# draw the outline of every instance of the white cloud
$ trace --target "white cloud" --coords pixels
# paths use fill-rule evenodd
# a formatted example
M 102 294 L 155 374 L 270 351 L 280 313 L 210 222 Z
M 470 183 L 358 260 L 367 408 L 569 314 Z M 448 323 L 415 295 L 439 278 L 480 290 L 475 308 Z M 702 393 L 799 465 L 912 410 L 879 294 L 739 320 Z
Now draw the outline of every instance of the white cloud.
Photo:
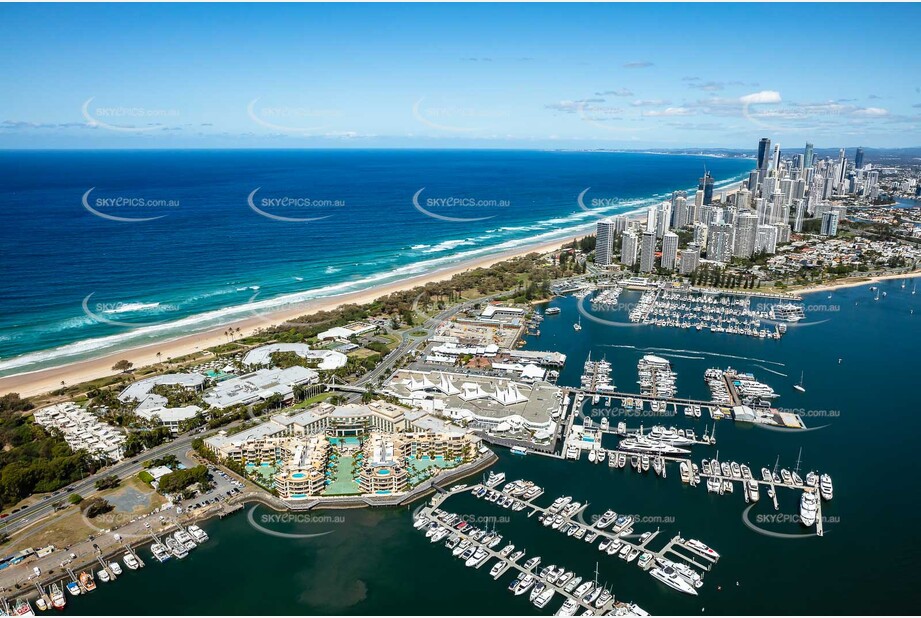
M 647 100 L 636 100 L 631 102 L 631 106 L 635 107 L 654 106 L 668 105 L 671 101 L 660 99 L 649 99 Z
M 740 97 L 739 101 L 744 104 L 761 104 L 780 103 L 782 100 L 780 93 L 776 91 L 765 90 L 750 94 Z
M 871 107 L 855 110 L 853 113 L 854 116 L 871 117 L 877 117 L 886 116 L 890 113 L 884 108 Z
M 609 96 L 628 97 L 633 96 L 634 93 L 630 90 L 626 88 L 619 88 L 619 89 L 600 92 L 595 92 L 596 96 Z
M 683 116 L 691 115 L 692 111 L 683 107 L 670 107 L 663 110 L 656 110 L 644 112 L 643 115 L 650 117 L 660 117 Z

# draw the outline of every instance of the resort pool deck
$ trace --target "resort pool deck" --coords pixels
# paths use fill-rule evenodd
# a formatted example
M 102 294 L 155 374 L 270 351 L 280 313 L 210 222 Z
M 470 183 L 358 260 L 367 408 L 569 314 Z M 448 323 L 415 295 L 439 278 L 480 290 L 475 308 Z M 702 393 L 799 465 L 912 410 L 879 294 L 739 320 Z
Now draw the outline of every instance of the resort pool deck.
M 426 457 L 418 458 L 411 456 L 407 458 L 407 465 L 409 473 L 409 482 L 413 487 L 429 478 L 440 469 L 448 469 L 458 466 L 461 462 L 458 460 L 447 460 L 440 456 L 433 458 Z
M 323 495 L 352 495 L 361 493 L 359 483 L 352 477 L 352 468 L 355 458 L 342 456 L 335 460 L 331 472 L 331 477 L 327 480 L 331 481 L 326 487 Z
M 344 445 L 356 447 L 360 446 L 361 442 L 359 438 L 354 436 L 349 436 L 345 437 L 333 437 L 329 438 L 330 444 L 336 446 L 341 444 Z
M 272 488 L 274 485 L 274 476 L 276 472 L 276 466 L 264 463 L 258 465 L 251 463 L 247 463 L 245 469 L 247 473 L 251 473 L 255 471 L 259 477 L 257 482 L 262 485 L 268 488 Z

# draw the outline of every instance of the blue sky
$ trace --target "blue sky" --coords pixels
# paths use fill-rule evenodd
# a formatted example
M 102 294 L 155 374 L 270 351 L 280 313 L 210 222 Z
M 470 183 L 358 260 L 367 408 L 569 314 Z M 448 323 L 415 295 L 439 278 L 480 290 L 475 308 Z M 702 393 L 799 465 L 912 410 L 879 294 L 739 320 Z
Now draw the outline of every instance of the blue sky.
M 0 5 L 1 70 L 5 94 L 0 103 L 0 148 L 341 147 L 465 147 L 562 148 L 752 147 L 762 135 L 797 146 L 809 139 L 818 146 L 918 146 L 921 121 L 921 52 L 915 43 L 921 8 L 916 4 L 777 4 L 553 5 Z

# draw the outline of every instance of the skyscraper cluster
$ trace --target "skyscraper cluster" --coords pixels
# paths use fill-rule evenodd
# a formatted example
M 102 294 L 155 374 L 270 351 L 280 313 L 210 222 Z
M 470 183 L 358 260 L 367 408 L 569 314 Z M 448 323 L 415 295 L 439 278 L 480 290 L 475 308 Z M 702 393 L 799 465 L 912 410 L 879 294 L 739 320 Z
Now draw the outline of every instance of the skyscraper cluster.
M 790 241 L 792 232 L 802 232 L 806 219 L 820 219 L 820 235 L 836 236 L 838 224 L 845 216 L 846 207 L 830 200 L 847 196 L 857 196 L 874 199 L 879 193 L 879 172 L 864 163 L 864 150 L 858 147 L 853 162 L 849 162 L 843 149 L 835 157 L 817 158 L 812 143 L 807 143 L 802 151 L 786 155 L 778 144 L 765 137 L 758 144 L 756 167 L 743 182 L 729 190 L 725 199 L 720 194 L 714 202 L 714 180 L 707 170 L 699 179 L 697 191 L 689 198 L 687 191 L 675 191 L 670 199 L 647 209 L 645 220 L 629 220 L 624 214 L 597 223 L 596 265 L 606 267 L 618 263 L 641 272 L 652 272 L 656 267 L 685 274 L 693 272 L 702 259 L 728 264 L 734 257 L 749 258 L 759 253 L 774 254 L 779 245 Z M 682 231 L 690 241 L 684 249 L 679 249 L 680 235 L 675 231 Z M 619 238 L 620 258 L 615 255 Z

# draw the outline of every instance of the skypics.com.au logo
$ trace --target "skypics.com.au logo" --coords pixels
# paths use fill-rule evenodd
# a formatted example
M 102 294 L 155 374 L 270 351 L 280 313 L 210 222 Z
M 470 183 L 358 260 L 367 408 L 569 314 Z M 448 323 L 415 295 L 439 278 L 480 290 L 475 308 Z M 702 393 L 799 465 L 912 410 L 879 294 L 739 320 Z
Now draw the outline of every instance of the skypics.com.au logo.
M 257 200 L 256 195 L 262 188 L 258 187 L 249 193 L 246 201 L 251 210 L 264 217 L 278 222 L 300 223 L 318 221 L 334 216 L 334 210 L 343 208 L 347 205 L 344 199 L 314 198 L 309 196 L 301 195 L 263 196 Z M 308 213 L 312 216 L 303 216 Z
M 421 198 L 422 194 L 427 188 L 422 187 L 412 196 L 412 204 L 417 211 L 431 218 L 448 222 L 472 222 L 488 220 L 496 216 L 496 213 L 483 216 L 471 217 L 455 216 L 461 213 L 487 212 L 511 207 L 511 200 L 492 197 L 483 198 L 468 196 L 458 196 L 452 195 L 435 197 Z
M 757 504 L 751 504 L 742 512 L 742 520 L 745 526 L 758 534 L 778 539 L 805 539 L 819 536 L 816 525 L 804 526 L 802 518 L 798 514 L 776 513 L 759 513 L 753 514 L 752 511 Z M 822 522 L 823 534 L 827 533 L 829 529 L 840 522 L 840 518 L 836 516 L 822 516 Z
M 340 526 L 346 523 L 345 516 L 314 513 L 280 512 L 264 513 L 256 514 L 257 506 L 253 506 L 247 513 L 247 523 L 260 533 L 279 538 L 290 539 L 305 539 L 322 537 L 333 533 Z
M 166 217 L 170 211 L 179 207 L 180 203 L 178 199 L 154 198 L 136 195 L 120 195 L 105 197 L 97 196 L 91 200 L 91 195 L 97 187 L 92 187 L 83 194 L 81 202 L 84 208 L 93 215 L 110 221 L 126 223 L 148 222 Z M 142 214 L 147 216 L 133 216 Z

